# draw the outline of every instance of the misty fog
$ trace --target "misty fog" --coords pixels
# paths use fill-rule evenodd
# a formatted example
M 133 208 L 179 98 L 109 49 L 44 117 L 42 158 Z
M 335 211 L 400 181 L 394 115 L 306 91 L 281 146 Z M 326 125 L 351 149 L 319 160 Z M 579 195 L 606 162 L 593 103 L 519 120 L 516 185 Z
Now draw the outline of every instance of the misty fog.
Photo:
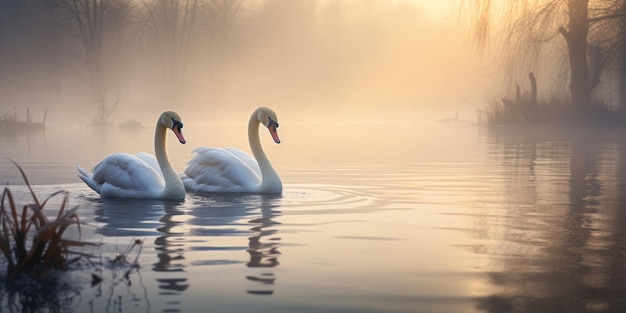
M 46 282 L 7 284 L 7 272 L 24 269 L 29 277 L 42 273 L 0 258 L 0 312 L 46 311 L 65 312 L 112 311 L 213 312 L 622 312 L 626 306 L 626 135 L 626 0 L 0 0 L 0 182 L 6 185 L 0 206 L 0 250 L 6 258 L 23 256 L 29 264 L 38 257 L 8 243 L 29 241 L 6 229 L 19 226 L 40 237 L 42 208 L 32 204 L 32 196 L 62 195 L 49 203 L 44 215 L 81 219 L 77 236 L 97 246 L 68 245 L 82 256 L 95 256 L 87 263 L 72 263 L 79 270 L 46 275 Z M 196 179 L 187 171 L 201 146 L 241 148 L 200 162 L 220 189 L 192 190 L 177 178 Z M 118 193 L 104 194 L 87 172 L 95 167 Z M 110 163 L 98 163 L 110 154 L 154 152 L 159 163 L 117 154 Z M 247 123 L 252 111 L 265 105 L 277 112 L 262 111 Z M 165 109 L 179 112 L 160 117 L 155 133 L 155 121 Z M 131 255 L 121 251 L 124 246 L 140 248 Z M 44 128 L 17 121 L 41 122 L 46 117 Z M 253 157 L 234 158 L 252 151 Z M 29 209 L 35 216 L 24 222 Z
M 416 119 L 433 120 L 444 117 L 453 117 L 460 109 L 464 118 L 474 120 L 474 107 L 462 100 L 477 95 L 477 86 L 485 78 L 479 73 L 475 55 L 468 46 L 463 28 L 446 18 L 430 16 L 418 1 L 298 1 L 284 0 L 250 1 L 236 0 L 152 1 L 108 0 L 101 18 L 101 25 L 84 37 L 79 28 L 91 26 L 66 7 L 76 1 L 62 0 L 47 5 L 37 2 L 4 1 L 0 13 L 0 114 L 12 113 L 17 109 L 19 117 L 28 106 L 36 122 L 47 108 L 49 121 L 87 126 L 100 110 L 108 114 L 108 122 L 119 123 L 134 119 L 151 126 L 158 113 L 167 109 L 177 110 L 189 122 L 210 123 L 227 120 L 245 120 L 252 108 L 263 105 L 272 107 L 281 115 L 290 115 L 292 120 L 311 121 L 365 118 L 372 111 L 384 110 L 385 119 Z

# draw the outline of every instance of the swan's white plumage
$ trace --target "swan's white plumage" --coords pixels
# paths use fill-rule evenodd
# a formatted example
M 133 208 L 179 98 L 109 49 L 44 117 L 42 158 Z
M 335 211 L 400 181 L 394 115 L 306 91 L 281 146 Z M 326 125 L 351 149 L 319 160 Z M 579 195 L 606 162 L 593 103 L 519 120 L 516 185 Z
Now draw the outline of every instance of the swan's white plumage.
M 173 112 L 164 112 L 159 119 L 155 132 L 155 150 L 156 156 L 143 152 L 134 155 L 126 153 L 118 153 L 110 155 L 105 158 L 94 167 L 91 174 L 80 166 L 77 167 L 79 177 L 90 187 L 104 198 L 128 198 L 151 199 L 171 199 L 182 200 L 185 196 L 185 191 L 182 182 L 169 163 L 165 149 L 165 129 L 171 128 L 181 143 L 185 143 L 181 130 L 182 124 L 178 115 Z
M 186 189 L 201 192 L 257 192 L 258 186 L 261 182 L 261 175 L 259 167 L 255 160 L 244 152 L 235 148 L 223 148 L 202 147 L 194 150 L 195 156 L 188 164 L 182 179 Z
M 181 177 L 186 189 L 190 191 L 209 193 L 217 192 L 264 193 L 282 193 L 282 182 L 267 158 L 261 147 L 258 132 L 260 122 L 269 129 L 276 143 L 280 142 L 276 133 L 277 121 L 275 113 L 270 108 L 260 107 L 252 114 L 248 127 L 248 135 L 250 144 L 254 157 L 237 148 L 224 148 L 202 147 L 195 149 L 193 158 L 188 162 L 185 170 Z M 272 125 L 269 121 L 273 121 Z
M 140 156 L 124 153 L 117 153 L 108 156 L 99 163 L 93 169 L 93 175 L 84 175 L 86 171 L 79 167 L 79 176 L 84 181 L 104 198 L 114 197 L 123 198 L 157 198 L 163 190 L 165 186 L 163 177 L 158 171 L 139 157 Z
M 155 156 L 152 154 L 144 152 L 140 152 L 136 154 L 135 155 L 135 156 L 143 161 L 157 171 L 162 178 L 163 175 L 161 169 Z
M 259 183 L 260 183 L 261 171 L 259 166 L 256 160 L 250 155 L 242 150 L 235 148 L 229 147 L 222 149 L 230 153 L 250 167 L 252 169 L 259 179 Z

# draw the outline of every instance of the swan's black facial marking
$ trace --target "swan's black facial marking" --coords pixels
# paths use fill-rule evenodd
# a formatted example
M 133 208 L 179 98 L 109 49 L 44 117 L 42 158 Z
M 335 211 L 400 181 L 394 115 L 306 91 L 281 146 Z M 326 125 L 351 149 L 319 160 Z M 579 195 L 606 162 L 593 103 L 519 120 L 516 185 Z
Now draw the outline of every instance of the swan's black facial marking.
M 172 128 L 171 128 L 178 139 L 180 143 L 184 144 L 187 142 L 186 141 L 182 133 L 183 123 L 173 118 L 172 119 L 172 124 L 173 122 Z
M 276 128 L 280 127 L 279 126 L 278 122 L 274 121 L 269 115 L 268 117 L 269 121 L 268 124 L 268 128 L 272 127 L 273 125 Z
M 171 118 L 173 123 L 172 130 L 182 131 L 183 126 L 182 122 L 175 120 L 177 119 Z

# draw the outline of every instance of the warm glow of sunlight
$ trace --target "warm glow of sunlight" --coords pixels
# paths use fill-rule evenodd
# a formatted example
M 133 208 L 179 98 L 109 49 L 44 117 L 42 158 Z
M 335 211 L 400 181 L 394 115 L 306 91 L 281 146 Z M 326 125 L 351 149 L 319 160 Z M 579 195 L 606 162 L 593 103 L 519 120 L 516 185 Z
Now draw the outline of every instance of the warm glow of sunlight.
M 428 0 L 411 0 L 411 2 L 423 8 L 426 16 L 430 17 L 428 18 L 439 19 L 444 18 L 450 15 L 450 13 L 454 0 L 440 0 L 436 1 Z

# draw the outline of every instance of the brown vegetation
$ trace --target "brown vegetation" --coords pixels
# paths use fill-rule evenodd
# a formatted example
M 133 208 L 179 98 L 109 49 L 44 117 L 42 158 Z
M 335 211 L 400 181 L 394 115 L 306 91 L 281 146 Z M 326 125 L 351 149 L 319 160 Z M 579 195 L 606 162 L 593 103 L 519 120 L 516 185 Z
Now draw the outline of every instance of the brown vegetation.
M 68 265 L 77 261 L 82 257 L 92 257 L 87 254 L 72 250 L 73 248 L 96 244 L 64 238 L 65 231 L 73 226 L 77 227 L 80 235 L 80 221 L 76 211 L 78 207 L 68 209 L 68 192 L 63 190 L 55 192 L 41 201 L 36 196 L 23 170 L 14 162 L 21 174 L 32 196 L 34 203 L 20 206 L 16 203 L 12 192 L 8 187 L 4 188 L 0 204 L 0 222 L 1 226 L 0 239 L 0 251 L 8 262 L 7 277 L 11 278 L 21 274 L 40 275 L 52 269 L 65 269 Z M 44 211 L 48 201 L 57 196 L 61 196 L 61 203 L 55 220 L 49 220 Z

